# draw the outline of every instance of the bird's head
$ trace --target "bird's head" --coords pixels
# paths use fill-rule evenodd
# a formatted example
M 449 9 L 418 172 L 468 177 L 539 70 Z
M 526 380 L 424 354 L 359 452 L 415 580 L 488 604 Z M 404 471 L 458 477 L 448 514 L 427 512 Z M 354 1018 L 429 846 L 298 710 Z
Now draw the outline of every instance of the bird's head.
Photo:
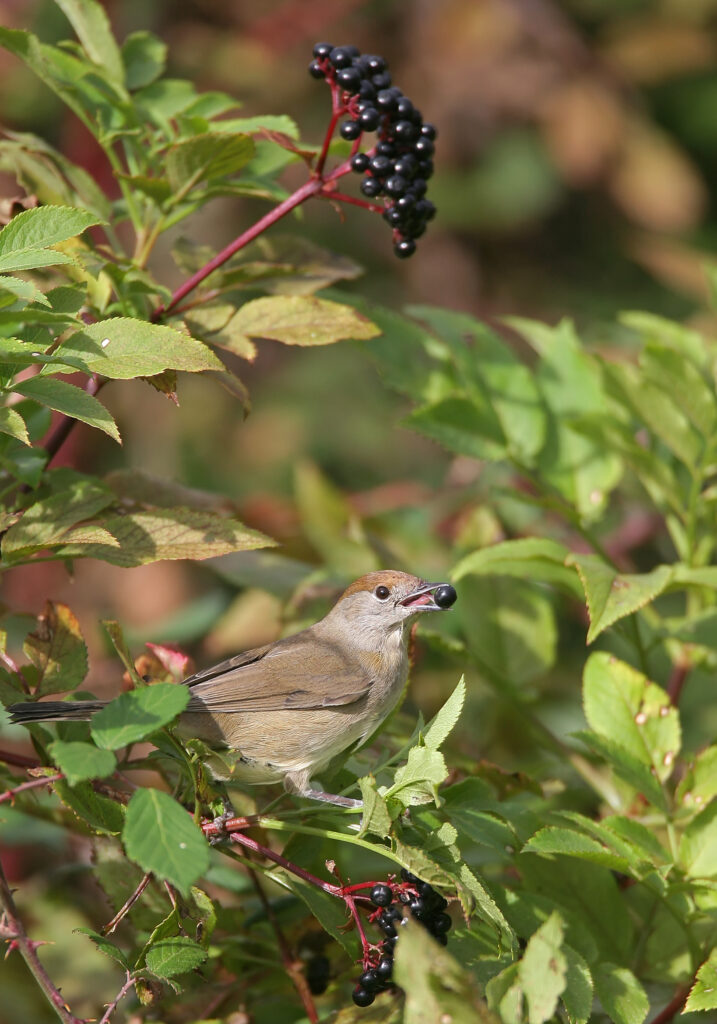
M 354 582 L 343 593 L 328 616 L 334 621 L 341 620 L 357 628 L 389 631 L 408 623 L 417 615 L 425 612 L 446 610 L 454 604 L 457 595 L 453 587 L 446 583 L 431 583 L 407 573 L 391 570 L 383 570 L 365 575 Z

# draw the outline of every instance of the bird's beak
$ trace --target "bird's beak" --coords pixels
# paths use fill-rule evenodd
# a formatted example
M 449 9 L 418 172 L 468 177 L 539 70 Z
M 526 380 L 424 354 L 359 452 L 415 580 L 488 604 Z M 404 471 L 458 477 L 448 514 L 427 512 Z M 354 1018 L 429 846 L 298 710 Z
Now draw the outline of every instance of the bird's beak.
M 442 604 L 437 603 L 434 597 L 434 592 L 442 588 L 446 588 L 445 593 L 451 593 L 455 596 L 455 592 L 449 584 L 443 583 L 428 583 L 418 588 L 410 593 L 399 602 L 402 606 L 414 608 L 417 610 L 426 611 L 430 610 L 435 611 L 444 610 L 452 605 L 456 596 Z

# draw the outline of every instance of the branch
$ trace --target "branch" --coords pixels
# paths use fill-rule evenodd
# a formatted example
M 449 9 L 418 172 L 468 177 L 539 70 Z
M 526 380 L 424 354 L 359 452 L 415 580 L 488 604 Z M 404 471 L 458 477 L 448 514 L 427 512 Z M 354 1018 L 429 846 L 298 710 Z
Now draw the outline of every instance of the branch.
M 134 987 L 136 980 L 127 971 L 126 980 L 122 987 L 113 1000 L 107 1007 L 106 1011 L 98 1024 L 108 1024 L 111 1016 L 121 999 Z
M 113 932 L 145 890 L 152 877 L 152 873 L 147 873 L 143 877 L 136 889 L 128 898 L 112 920 L 101 929 L 101 934 L 108 935 Z
M 683 661 L 681 661 L 674 665 L 674 666 L 667 685 L 667 691 L 670 701 L 673 706 L 678 706 L 682 691 L 690 671 L 690 665 Z
M 681 986 L 670 1001 L 652 1020 L 649 1024 L 669 1024 L 685 1004 L 695 978 L 691 982 L 686 985 Z
M 302 1002 L 310 1024 L 318 1024 L 319 1018 L 314 1001 L 305 976 L 297 965 L 296 960 L 292 955 L 275 913 L 253 868 L 247 864 L 246 869 L 265 910 L 268 919 L 275 933 L 283 965 Z
M 39 943 L 30 940 L 20 921 L 9 885 L 0 863 L 0 903 L 4 911 L 0 922 L 0 935 L 9 940 L 9 951 L 16 949 L 20 952 L 27 966 L 63 1024 L 84 1024 L 71 1013 L 62 996 L 49 977 L 37 955 L 36 950 Z
M 41 787 L 44 785 L 53 783 L 61 780 L 65 777 L 63 773 L 59 772 L 52 775 L 30 780 L 0 794 L 0 804 L 14 799 L 16 795 L 21 792 Z
M 40 762 L 37 758 L 32 758 L 10 751 L 0 750 L 0 762 L 18 767 L 29 768 L 35 768 L 40 766 Z

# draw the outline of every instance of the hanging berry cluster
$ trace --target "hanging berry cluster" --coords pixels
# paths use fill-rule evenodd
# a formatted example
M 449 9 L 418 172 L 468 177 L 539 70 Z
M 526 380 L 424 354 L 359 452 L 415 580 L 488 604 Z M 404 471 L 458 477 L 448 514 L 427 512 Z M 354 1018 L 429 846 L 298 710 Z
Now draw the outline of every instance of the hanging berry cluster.
M 425 231 L 427 223 L 435 214 L 435 205 L 425 197 L 428 181 L 433 173 L 433 158 L 436 128 L 423 120 L 421 113 L 392 81 L 385 59 L 379 56 L 363 54 L 354 46 L 333 46 L 329 43 L 317 43 L 313 50 L 314 59 L 308 67 L 312 77 L 326 79 L 334 92 L 334 112 L 347 115 L 339 129 L 341 137 L 355 143 L 350 168 L 363 176 L 361 191 L 370 200 L 383 198 L 383 217 L 393 229 L 394 253 L 402 259 L 415 253 L 416 241 Z M 375 132 L 378 140 L 369 151 L 359 151 L 364 132 Z
M 384 936 L 381 946 L 364 955 L 364 969 L 353 992 L 353 1002 L 362 1008 L 371 1005 L 378 993 L 390 987 L 393 968 L 394 951 L 398 940 L 400 928 L 409 915 L 422 924 L 440 944 L 447 945 L 447 934 L 452 924 L 451 917 L 446 913 L 447 901 L 429 883 L 422 881 L 404 868 L 401 872 L 402 882 L 376 883 L 371 890 L 370 899 L 378 909 L 371 914 L 370 920 L 378 926 Z

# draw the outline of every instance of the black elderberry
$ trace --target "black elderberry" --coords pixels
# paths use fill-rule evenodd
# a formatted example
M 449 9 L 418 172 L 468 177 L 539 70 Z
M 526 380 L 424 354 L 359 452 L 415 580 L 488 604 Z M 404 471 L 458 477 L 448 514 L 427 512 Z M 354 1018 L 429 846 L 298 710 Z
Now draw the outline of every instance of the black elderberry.
M 375 1001 L 375 993 L 359 985 L 354 990 L 352 994 L 353 1002 L 360 1007 L 368 1007 Z
M 325 73 L 320 64 L 316 59 L 309 64 L 308 68 L 309 74 L 314 78 L 319 79 L 325 77 Z
M 403 904 L 409 904 L 412 898 L 409 892 L 403 891 L 402 890 L 399 894 L 399 901 Z M 399 200 L 393 208 L 401 212 L 400 205 L 401 200 Z
M 378 91 L 388 88 L 391 84 L 391 74 L 387 71 L 382 71 L 372 76 L 371 81 Z
M 424 917 L 427 911 L 426 903 L 422 898 L 418 897 L 411 900 L 409 904 L 409 910 L 416 918 L 420 919 Z
M 385 140 L 382 140 L 377 143 L 375 148 L 377 155 L 383 155 L 391 157 L 395 157 L 396 153 L 396 149 L 393 143 L 391 143 Z
M 384 939 L 382 943 L 382 948 L 383 954 L 389 956 L 393 956 L 393 951 L 398 940 L 396 936 L 391 936 Z
M 330 967 L 329 960 L 324 955 L 316 955 L 309 960 L 306 967 L 306 976 L 308 985 L 312 994 L 317 995 L 323 994 L 328 986 L 330 974 Z
M 435 916 L 431 922 L 431 930 L 439 934 L 444 934 L 449 931 L 452 926 L 452 920 L 448 914 L 441 912 Z
M 401 877 L 403 881 L 410 883 L 416 883 L 420 880 L 416 876 L 406 869 L 402 867 L 401 872 Z
M 352 63 L 353 53 L 348 51 L 354 48 L 341 46 L 332 48 L 329 54 L 329 60 L 335 69 L 340 70 L 349 67 Z
M 408 185 L 408 181 L 400 175 L 393 175 L 387 179 L 384 187 L 387 194 L 392 197 L 399 197 L 405 194 Z
M 374 131 L 378 128 L 381 116 L 378 110 L 374 107 L 367 107 L 359 114 L 359 121 L 363 130 L 370 131 Z
M 356 140 L 361 134 L 361 127 L 357 121 L 344 121 L 340 128 L 340 136 L 346 140 L 351 141 Z
M 344 89 L 350 92 L 357 92 L 361 83 L 361 75 L 357 68 L 350 66 L 339 71 L 336 77 L 338 84 Z
M 394 161 L 393 168 L 394 173 L 405 178 L 412 178 L 418 169 L 418 163 L 412 154 L 404 154 Z
M 401 118 L 408 119 L 412 114 L 414 110 L 413 104 L 409 98 L 405 96 L 403 96 L 397 101 L 396 108 L 397 115 Z
M 415 153 L 421 158 L 426 157 L 430 158 L 433 154 L 435 150 L 434 142 L 425 136 L 421 136 L 416 141 L 413 148 Z
M 367 177 L 362 182 L 360 188 L 363 194 L 369 198 L 374 198 L 380 195 L 383 190 L 380 182 L 375 178 Z
M 433 161 L 429 159 L 420 159 L 417 164 L 416 171 L 419 176 L 427 180 L 433 175 L 434 169 Z
M 434 892 L 433 888 L 428 882 L 420 881 L 417 885 L 417 891 L 420 897 L 425 899 L 430 897 Z
M 411 184 L 411 191 L 419 198 L 423 197 L 427 189 L 427 183 L 425 179 L 416 177 Z
M 392 892 L 389 886 L 383 883 L 379 883 L 371 889 L 370 898 L 375 905 L 381 907 L 388 907 L 392 900 Z
M 394 244 L 394 253 L 399 258 L 409 258 L 415 251 L 416 247 L 415 242 L 411 239 L 404 239 Z
M 392 920 L 384 918 L 382 914 L 378 921 L 379 927 L 386 937 L 392 939 L 397 937 L 397 932 Z
M 397 199 L 395 204 L 397 209 L 403 214 L 409 214 L 413 209 L 416 202 L 416 197 L 410 192 L 408 192 Z
M 416 139 L 418 134 L 416 126 L 407 120 L 398 120 L 393 126 L 393 133 L 396 139 L 401 142 L 411 142 Z
M 370 101 L 376 101 L 377 97 L 377 91 L 374 85 L 369 81 L 364 79 L 361 82 L 359 90 L 359 95 L 362 99 Z
M 421 135 L 431 140 L 435 140 L 437 136 L 437 130 L 435 126 L 431 123 L 425 122 L 421 127 Z
M 372 73 L 379 73 L 386 70 L 386 62 L 383 57 L 376 55 L 366 55 L 366 62 L 368 67 Z
M 313 57 L 323 59 L 328 58 L 334 46 L 331 43 L 319 42 L 313 46 Z
M 349 53 L 352 58 L 359 58 L 360 54 L 360 51 L 357 46 L 352 44 L 343 46 L 342 48 Z
M 397 101 L 391 90 L 384 89 L 376 93 L 376 103 L 379 109 L 389 113 L 395 110 Z
M 351 160 L 351 167 L 354 172 L 362 173 L 369 167 L 369 156 L 365 153 L 357 153 Z
M 378 178 L 386 177 L 392 168 L 392 163 L 389 157 L 380 155 L 376 155 L 370 159 L 369 166 L 373 174 Z
M 395 905 L 391 905 L 386 908 L 381 916 L 389 920 L 395 921 L 399 921 L 403 919 L 403 915 L 400 909 Z
M 425 233 L 426 229 L 425 223 L 421 223 L 415 224 L 411 224 L 410 229 L 410 234 L 413 239 L 416 239 L 420 237 Z
M 383 956 L 375 969 L 375 971 L 379 978 L 384 981 L 391 977 L 393 969 L 393 959 L 388 956 Z
M 358 985 L 369 991 L 378 989 L 383 981 L 375 969 L 367 969 L 360 977 L 358 981 Z

